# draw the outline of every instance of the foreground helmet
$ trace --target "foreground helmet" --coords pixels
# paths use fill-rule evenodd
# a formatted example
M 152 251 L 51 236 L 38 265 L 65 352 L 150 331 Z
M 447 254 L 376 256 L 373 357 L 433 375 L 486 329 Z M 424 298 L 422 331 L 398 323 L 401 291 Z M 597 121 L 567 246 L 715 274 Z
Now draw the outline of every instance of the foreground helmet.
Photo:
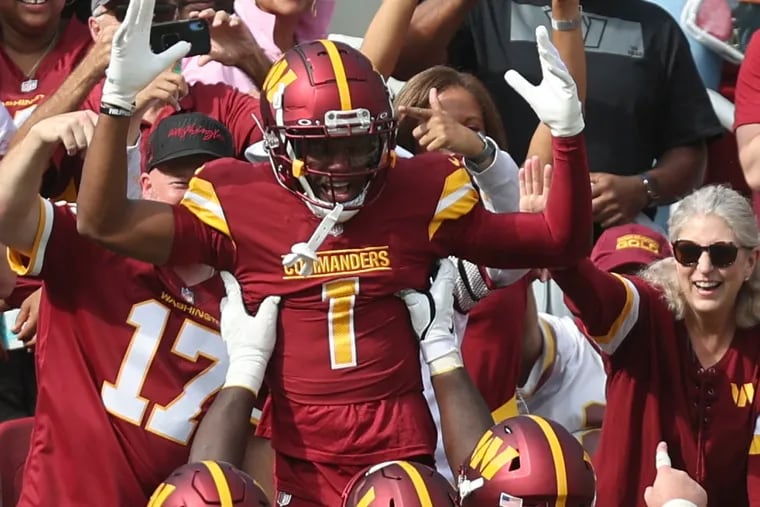
M 462 507 L 495 507 L 517 505 L 525 507 L 563 505 L 567 507 L 593 507 L 595 503 L 595 474 L 588 455 L 577 440 L 558 423 L 535 416 L 516 416 L 495 425 L 485 433 L 460 471 L 459 486 Z
M 286 52 L 271 68 L 261 90 L 260 99 L 265 145 L 275 173 L 280 183 L 306 201 L 315 212 L 326 213 L 339 201 L 350 215 L 377 196 L 383 185 L 385 171 L 391 164 L 396 129 L 390 95 L 382 76 L 375 71 L 370 61 L 357 50 L 343 43 L 324 40 L 319 40 L 299 45 Z M 351 178 L 360 184 L 361 193 L 346 202 L 332 186 L 334 182 L 340 187 Z M 318 161 L 336 153 L 341 154 L 350 170 L 337 172 Z M 326 196 L 315 188 L 314 180 L 328 180 L 333 190 Z
M 390 461 L 373 466 L 356 475 L 343 492 L 343 507 L 371 506 L 376 507 L 421 507 L 425 506 L 444 507 L 456 507 L 457 494 L 450 483 L 434 469 L 418 463 L 403 461 Z
M 148 507 L 198 507 L 226 505 L 232 507 L 269 507 L 270 503 L 261 488 L 246 474 L 227 463 L 210 461 L 185 464 L 176 470 L 156 489 L 148 503 Z

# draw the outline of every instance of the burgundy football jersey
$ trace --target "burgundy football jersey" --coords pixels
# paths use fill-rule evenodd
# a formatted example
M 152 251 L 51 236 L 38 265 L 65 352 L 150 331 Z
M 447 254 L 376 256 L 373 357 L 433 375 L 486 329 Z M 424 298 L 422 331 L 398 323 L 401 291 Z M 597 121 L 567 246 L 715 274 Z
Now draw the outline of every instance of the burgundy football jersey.
M 294 243 L 308 240 L 320 221 L 297 197 L 281 186 L 266 165 L 253 166 L 230 158 L 211 162 L 194 177 L 181 206 L 175 208 L 174 246 L 170 262 L 178 264 L 201 262 L 234 272 L 243 287 L 246 302 L 252 312 L 267 294 L 283 295 L 278 340 L 269 365 L 267 380 L 272 394 L 273 445 L 276 450 L 298 458 L 335 463 L 366 464 L 394 457 L 433 454 L 435 435 L 422 392 L 418 345 L 403 301 L 394 294 L 404 288 L 424 289 L 436 260 L 451 254 L 492 267 L 524 267 L 538 264 L 559 265 L 589 250 L 590 196 L 583 141 L 581 137 L 555 140 L 557 163 L 553 198 L 546 214 L 493 214 L 480 207 L 478 193 L 458 159 L 433 153 L 398 161 L 389 171 L 381 196 L 331 233 L 318 250 L 319 259 L 311 276 L 300 276 L 298 266 L 283 267 L 282 260 Z M 335 407 L 332 416 L 320 407 Z M 350 407 L 363 403 L 365 412 Z
M 758 404 L 755 396 L 760 378 L 760 328 L 738 329 L 729 349 L 716 364 L 703 369 L 693 353 L 683 321 L 676 321 L 658 290 L 637 277 L 624 277 L 599 270 L 586 259 L 576 268 L 555 271 L 554 278 L 578 309 L 588 332 L 607 354 L 607 405 L 599 448 L 594 456 L 598 478 L 598 506 L 644 506 L 643 490 L 655 480 L 655 447 L 663 439 L 667 444 L 674 468 L 684 470 L 704 486 L 711 505 L 741 506 L 760 505 L 760 428 L 756 427 Z
M 58 206 L 41 199 L 41 225 L 29 258 L 12 251 L 8 254 L 15 271 L 44 279 L 44 290 L 40 309 L 37 350 L 38 399 L 30 452 L 25 468 L 20 506 L 100 505 L 132 507 L 146 504 L 152 492 L 173 470 L 187 461 L 190 441 L 202 413 L 224 381 L 228 360 L 225 347 L 218 334 L 218 301 L 225 291 L 218 276 L 198 285 L 186 288 L 173 272 L 116 255 L 77 235 L 76 218 L 70 206 Z
M 26 77 L 4 51 L 0 47 L 0 99 L 14 119 L 14 123 L 18 126 L 31 115 L 35 107 L 48 96 L 54 93 L 65 79 L 80 62 L 84 58 L 92 43 L 91 36 L 87 26 L 73 17 L 68 22 L 56 45 L 42 60 L 32 79 Z

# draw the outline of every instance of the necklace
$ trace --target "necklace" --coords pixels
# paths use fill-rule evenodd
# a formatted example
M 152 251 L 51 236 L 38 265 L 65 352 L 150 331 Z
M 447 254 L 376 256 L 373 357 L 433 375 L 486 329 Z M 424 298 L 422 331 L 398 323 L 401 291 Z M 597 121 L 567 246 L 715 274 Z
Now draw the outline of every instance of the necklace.
M 58 38 L 58 30 L 56 30 L 48 45 L 29 71 L 29 72 L 25 74 L 25 80 L 21 82 L 20 89 L 21 93 L 27 93 L 35 91 L 38 86 L 38 81 L 35 77 L 35 74 L 39 66 L 52 49 L 54 46 Z

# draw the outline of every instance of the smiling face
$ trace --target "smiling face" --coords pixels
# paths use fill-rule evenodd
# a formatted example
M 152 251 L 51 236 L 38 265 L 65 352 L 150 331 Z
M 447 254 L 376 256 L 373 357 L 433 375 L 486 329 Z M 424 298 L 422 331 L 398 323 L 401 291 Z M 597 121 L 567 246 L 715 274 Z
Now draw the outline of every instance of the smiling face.
M 686 222 L 679 232 L 677 241 L 689 241 L 702 246 L 707 246 L 721 243 L 739 246 L 735 261 L 726 267 L 716 267 L 707 251 L 701 252 L 696 265 L 686 266 L 677 261 L 676 268 L 678 283 L 687 305 L 696 314 L 703 317 L 712 314 L 723 314 L 734 309 L 738 292 L 747 278 L 751 275 L 757 261 L 758 250 L 742 248 L 732 230 L 724 220 L 713 214 L 694 216 Z
M 47 32 L 57 25 L 60 20 L 61 13 L 65 4 L 65 0 L 0 0 L 0 19 L 5 26 L 6 24 L 16 32 L 29 37 L 43 37 L 53 35 Z

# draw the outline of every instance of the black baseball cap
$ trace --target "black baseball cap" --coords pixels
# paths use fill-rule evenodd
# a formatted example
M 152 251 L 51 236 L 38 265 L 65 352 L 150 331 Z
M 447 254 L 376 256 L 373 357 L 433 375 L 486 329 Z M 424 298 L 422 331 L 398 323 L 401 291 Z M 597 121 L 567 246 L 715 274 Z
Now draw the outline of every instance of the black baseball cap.
M 185 157 L 197 155 L 208 155 L 214 158 L 234 157 L 235 151 L 232 136 L 226 127 L 218 121 L 200 113 L 183 113 L 169 116 L 161 120 L 156 126 L 149 139 L 149 148 L 150 156 L 145 168 L 149 171 L 163 163 Z

